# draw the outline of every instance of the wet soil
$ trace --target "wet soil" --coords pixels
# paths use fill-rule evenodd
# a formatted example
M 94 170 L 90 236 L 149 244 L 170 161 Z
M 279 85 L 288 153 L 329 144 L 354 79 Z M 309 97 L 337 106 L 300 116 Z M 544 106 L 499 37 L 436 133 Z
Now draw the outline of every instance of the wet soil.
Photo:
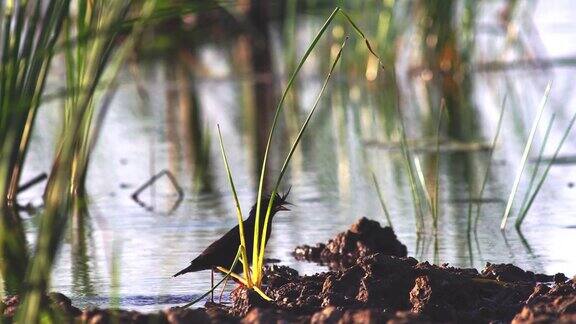
M 415 322 L 488 323 L 494 321 L 530 322 L 539 315 L 548 320 L 568 319 L 576 315 L 576 281 L 567 279 L 564 275 L 549 276 L 528 272 L 509 264 L 489 265 L 479 273 L 476 269 L 464 269 L 433 265 L 410 258 L 402 258 L 380 254 L 360 258 L 357 264 L 347 269 L 300 277 L 292 268 L 274 266 L 266 269 L 266 294 L 274 299 L 275 303 L 266 303 L 256 294 L 245 289 L 237 289 L 232 296 L 234 303 L 231 311 L 238 316 L 245 316 L 254 308 L 270 309 L 280 316 L 284 314 L 307 316 L 314 318 L 329 318 L 341 320 L 345 317 L 359 316 L 373 319 L 377 322 Z M 550 284 L 540 283 L 543 279 Z
M 203 308 L 191 309 L 174 308 L 155 313 L 145 314 L 133 311 L 92 309 L 82 311 L 74 307 L 69 299 L 60 294 L 51 294 L 45 298 L 52 308 L 61 311 L 64 321 L 90 323 L 502 323 L 576 323 L 576 278 L 569 279 L 561 273 L 552 276 L 525 271 L 511 264 L 489 264 L 482 270 L 433 265 L 406 256 L 406 249 L 396 238 L 392 230 L 368 219 L 361 219 L 347 231 L 339 234 L 315 254 L 322 263 L 328 260 L 336 266 L 330 271 L 303 277 L 295 270 L 285 266 L 266 266 L 264 280 L 264 292 L 275 301 L 269 303 L 252 291 L 240 286 L 232 292 L 232 305 L 206 304 Z M 6 297 L 0 304 L 0 320 L 10 322 L 19 304 L 18 297 Z M 376 234 L 380 236 L 385 243 L 378 242 Z
M 378 253 L 401 257 L 407 256 L 407 248 L 397 238 L 391 227 L 383 227 L 376 221 L 363 217 L 355 223 L 347 230 L 338 234 L 326 243 L 319 243 L 314 246 L 304 245 L 296 247 L 293 254 L 296 259 L 310 261 L 329 266 L 332 269 L 344 269 L 357 263 L 359 258 Z

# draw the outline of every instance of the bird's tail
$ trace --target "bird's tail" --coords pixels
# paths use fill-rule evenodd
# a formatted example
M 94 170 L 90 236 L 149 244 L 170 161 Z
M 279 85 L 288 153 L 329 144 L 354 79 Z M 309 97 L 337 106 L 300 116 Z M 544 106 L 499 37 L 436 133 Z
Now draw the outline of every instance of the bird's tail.
M 173 275 L 173 277 L 176 277 L 186 273 L 193 272 L 197 271 L 204 270 L 204 268 L 198 264 L 194 262 L 192 262 L 189 266 L 185 268 Z

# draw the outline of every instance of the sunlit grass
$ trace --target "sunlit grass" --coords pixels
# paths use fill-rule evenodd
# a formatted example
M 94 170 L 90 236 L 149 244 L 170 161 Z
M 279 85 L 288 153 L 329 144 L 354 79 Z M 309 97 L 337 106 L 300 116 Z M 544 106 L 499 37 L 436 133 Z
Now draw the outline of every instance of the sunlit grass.
M 564 143 L 571 131 L 576 121 L 576 112 L 571 119 L 568 125 L 565 130 L 561 139 L 557 146 L 551 159 L 549 160 L 547 165 L 535 186 L 534 191 L 531 184 L 526 192 L 524 201 L 525 201 L 516 219 L 515 226 L 517 230 L 520 230 L 521 226 L 525 219 L 532 205 L 548 175 L 550 169 L 554 163 Z M 542 158 L 542 152 L 539 157 L 539 162 Z M 544 141 L 543 146 L 546 145 L 546 141 Z M 534 173 L 535 173 L 539 170 L 535 170 Z
M 540 120 L 550 93 L 551 87 L 551 83 L 548 83 L 544 94 L 538 107 L 536 117 L 532 125 L 519 165 L 506 206 L 505 208 L 500 227 L 501 230 L 505 230 L 508 218 L 512 209 L 515 197 L 517 193 L 519 187 L 523 172 L 525 168 L 528 158 Z

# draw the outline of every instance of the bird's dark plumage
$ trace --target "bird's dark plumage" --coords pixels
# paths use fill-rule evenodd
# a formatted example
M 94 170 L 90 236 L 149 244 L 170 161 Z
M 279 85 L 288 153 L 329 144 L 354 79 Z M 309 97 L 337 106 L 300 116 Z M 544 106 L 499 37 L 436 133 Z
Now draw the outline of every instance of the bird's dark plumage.
M 187 273 L 204 270 L 213 269 L 219 266 L 229 268 L 233 262 L 240 244 L 239 227 L 238 224 L 223 236 L 207 247 L 199 256 L 192 260 L 190 265 L 173 276 L 174 277 Z M 247 219 L 243 221 L 245 235 L 247 256 L 250 262 L 252 262 L 252 251 L 254 231 L 256 219 L 256 203 L 252 208 Z M 284 205 L 289 204 L 286 200 L 290 190 L 283 196 L 276 194 L 273 204 L 267 231 L 266 245 L 271 234 L 272 228 L 272 219 L 276 212 L 284 210 L 288 210 Z M 260 224 L 259 228 L 263 227 L 266 211 L 270 200 L 269 196 L 262 199 L 260 215 Z M 241 264 L 238 262 L 234 272 L 241 272 L 242 268 Z

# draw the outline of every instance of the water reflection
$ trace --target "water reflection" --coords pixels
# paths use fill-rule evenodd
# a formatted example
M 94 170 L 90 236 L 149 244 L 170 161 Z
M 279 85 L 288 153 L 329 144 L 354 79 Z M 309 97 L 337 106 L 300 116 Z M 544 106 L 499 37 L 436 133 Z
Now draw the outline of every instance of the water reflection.
M 88 209 L 86 204 L 82 204 L 72 215 L 71 234 L 71 253 L 72 291 L 74 295 L 84 297 L 96 295 L 92 278 L 91 258 L 88 250 L 90 244 L 94 238 L 90 235 L 92 226 Z
M 499 233 L 499 223 L 526 134 L 543 88 L 534 72 L 493 71 L 474 74 L 469 64 L 485 58 L 465 52 L 452 42 L 457 30 L 446 30 L 446 40 L 438 38 L 438 22 L 452 17 L 437 16 L 445 11 L 422 2 L 378 3 L 382 10 L 359 21 L 362 25 L 378 27 L 374 38 L 384 61 L 397 63 L 380 71 L 362 41 L 354 38 L 320 106 L 288 172 L 285 185 L 292 185 L 294 207 L 291 213 L 275 218 L 275 232 L 268 247 L 269 255 L 305 274 L 326 270 L 313 264 L 296 262 L 289 253 L 298 244 L 326 241 L 363 215 L 386 223 L 371 179 L 373 171 L 381 187 L 397 234 L 417 259 L 468 267 L 483 267 L 485 262 L 513 262 L 527 270 L 552 272 L 565 271 L 569 276 L 576 272 L 576 264 L 565 248 L 575 244 L 573 190 L 565 183 L 576 181 L 575 167 L 569 158 L 575 142 L 569 139 L 564 158 L 556 164 L 521 233 Z M 215 41 L 202 37 L 179 39 L 184 44 L 165 57 L 133 66 L 129 79 L 119 88 L 93 156 L 88 176 L 89 205 L 77 210 L 70 222 L 71 238 L 63 247 L 52 280 L 53 289 L 70 295 L 81 305 L 108 305 L 117 280 L 121 307 L 155 309 L 191 300 L 209 288 L 209 273 L 196 273 L 172 280 L 171 275 L 237 222 L 215 135 L 216 124 L 220 124 L 244 212 L 255 202 L 255 187 L 270 121 L 278 94 L 295 62 L 322 21 L 322 15 L 305 15 L 292 8 L 283 26 L 261 12 L 267 1 L 241 9 L 258 33 L 242 28 L 214 33 Z M 331 47 L 350 31 L 347 25 L 339 21 L 311 57 L 290 96 L 273 145 L 270 176 L 277 170 L 320 84 Z M 424 215 L 423 232 L 417 233 L 409 182 L 399 144 L 398 109 L 404 113 L 410 151 L 420 159 L 428 186 L 435 183 L 438 170 L 439 192 L 429 187 L 433 199 L 439 201 L 438 231 L 434 231 L 430 215 Z M 56 110 L 42 109 L 32 146 L 27 173 L 32 176 L 46 170 L 46 147 L 50 147 Z M 175 198 L 171 183 L 158 180 L 143 196 L 154 208 L 149 212 L 129 199 L 136 188 L 165 168 L 174 174 L 185 195 L 181 205 L 170 214 L 161 211 L 170 210 Z M 512 113 L 506 120 L 482 201 L 475 196 L 482 183 L 488 160 L 487 142 L 495 132 L 503 95 L 509 94 Z M 551 69 L 547 72 L 561 80 L 553 94 L 554 112 L 573 111 L 574 100 L 569 87 L 572 69 Z M 408 31 L 423 30 L 422 38 L 416 46 L 390 21 L 407 20 L 412 4 L 417 3 L 420 14 L 431 16 L 431 25 L 408 27 Z M 425 46 L 421 74 L 408 75 L 413 62 L 399 53 L 412 47 Z M 434 153 L 441 98 L 447 103 L 439 157 Z M 471 230 L 470 203 L 483 204 L 477 231 Z M 478 33 L 479 44 L 499 40 L 506 35 Z M 118 278 L 113 278 L 115 242 L 119 245 Z M 23 222 L 28 237 L 36 231 L 33 217 Z M 281 34 L 295 42 L 275 44 L 275 35 Z M 470 18 L 490 25 L 491 15 Z M 437 6 L 458 6 L 460 1 L 436 2 Z M 496 60 L 500 53 L 486 53 L 480 44 L 480 53 Z M 22 199 L 39 197 L 42 192 L 30 191 Z M 552 130 L 551 139 L 559 138 L 558 131 Z

